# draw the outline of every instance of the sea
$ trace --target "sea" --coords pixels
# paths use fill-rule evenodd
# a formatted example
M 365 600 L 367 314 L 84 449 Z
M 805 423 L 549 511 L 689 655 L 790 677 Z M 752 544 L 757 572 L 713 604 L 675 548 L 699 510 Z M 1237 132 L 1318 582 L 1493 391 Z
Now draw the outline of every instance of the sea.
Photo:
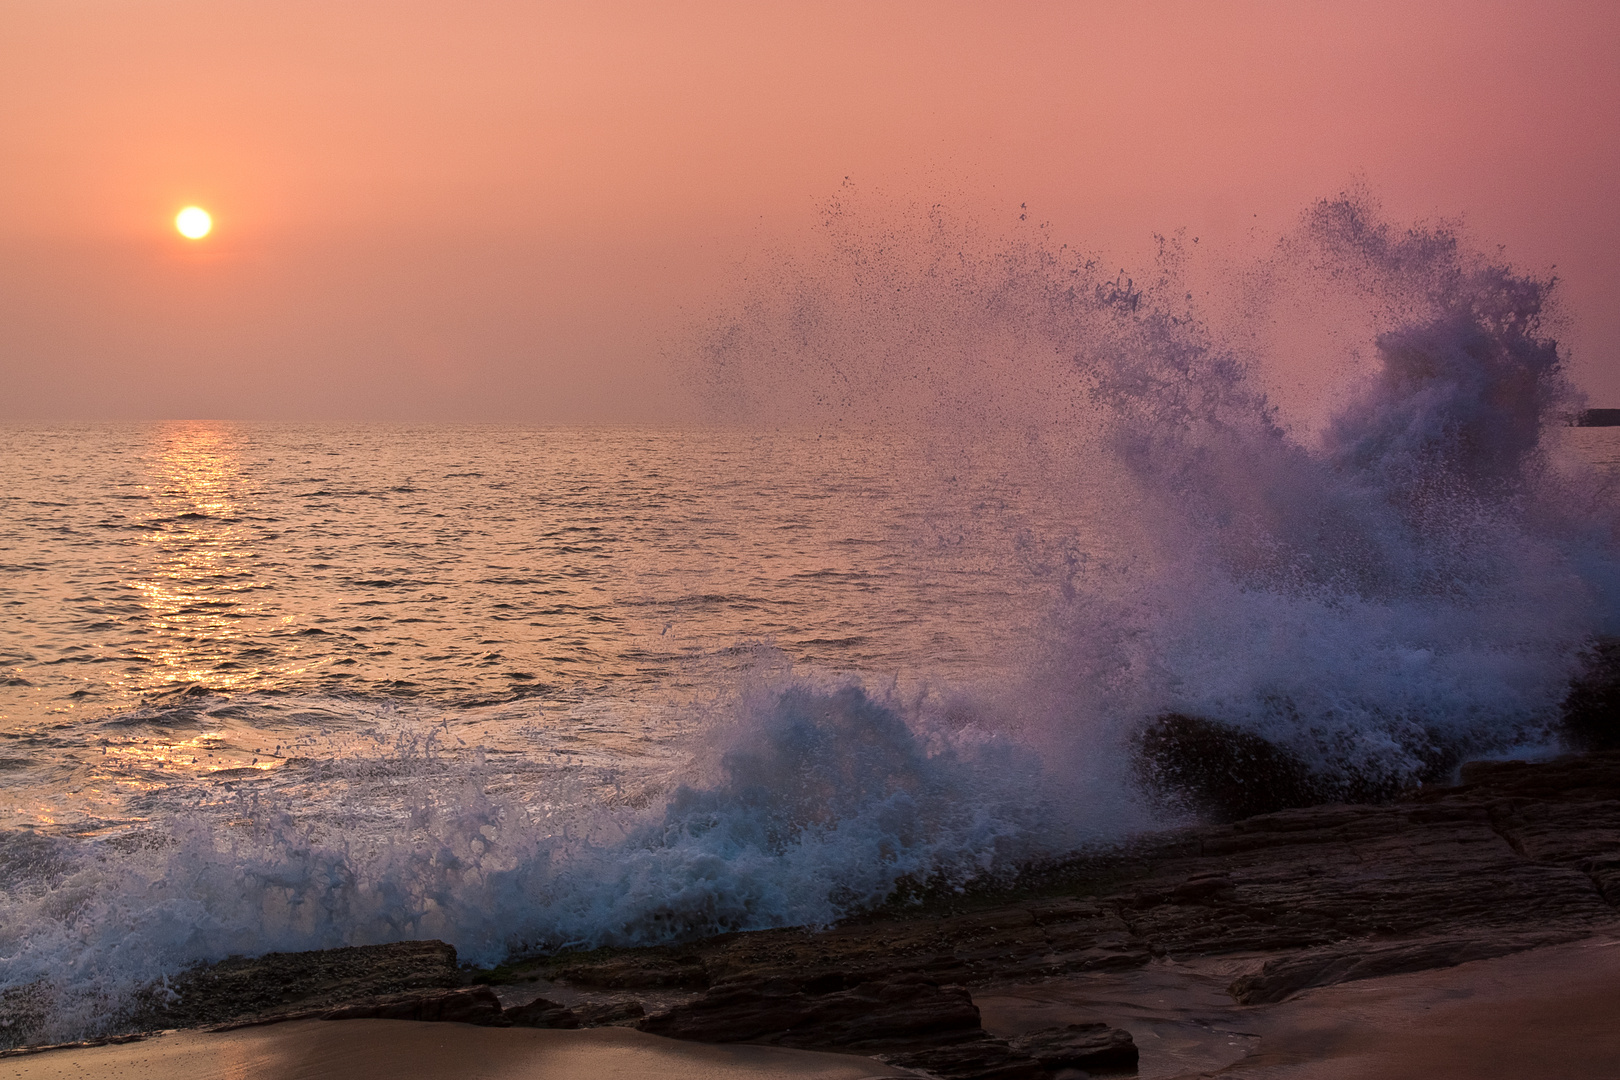
M 837 223 L 823 258 L 758 282 L 701 328 L 688 377 L 717 404 L 708 421 L 664 428 L 314 425 L 195 421 L 0 426 L 0 1043 L 46 1042 L 107 1032 L 183 969 L 230 956 L 439 937 L 479 965 L 527 952 L 667 942 L 747 928 L 828 924 L 917 884 L 954 889 L 1187 818 L 1187 807 L 1145 785 L 1137 734 L 1154 717 L 1180 712 L 1258 734 L 1305 760 L 1326 785 L 1444 783 L 1463 759 L 1560 753 L 1559 704 L 1595 640 L 1620 632 L 1620 429 L 1569 426 L 1581 402 L 1542 310 L 1552 283 L 1475 254 L 1444 229 L 1396 229 L 1342 199 L 1315 206 L 1265 269 L 1297 315 L 1330 325 L 1321 356 L 1262 334 L 1253 312 L 1201 313 L 1168 271 L 1142 286 L 1044 239 L 962 237 L 927 214 L 908 232 Z M 1278 409 L 1277 353 L 1345 374 L 1314 420 Z

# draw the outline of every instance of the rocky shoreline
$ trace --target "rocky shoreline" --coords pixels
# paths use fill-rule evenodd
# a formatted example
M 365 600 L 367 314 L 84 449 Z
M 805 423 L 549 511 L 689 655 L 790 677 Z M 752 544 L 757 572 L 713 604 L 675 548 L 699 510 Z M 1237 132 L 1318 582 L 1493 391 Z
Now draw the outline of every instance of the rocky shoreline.
M 754 1043 L 862 1054 L 945 1078 L 1038 1078 L 1134 1069 L 1138 1050 L 1120 1021 L 1069 1023 L 1011 1034 L 986 1031 L 977 1000 L 1008 986 L 1107 974 L 1127 979 L 1158 965 L 1217 962 L 1232 975 L 1225 988 L 1237 1007 L 1279 1002 L 1309 988 L 1453 965 L 1620 930 L 1620 751 L 1546 761 L 1470 764 L 1455 786 L 1429 787 L 1385 804 L 1313 806 L 1151 835 L 1125 848 L 1033 870 L 1008 888 L 896 904 L 825 930 L 783 929 L 731 934 L 685 945 L 533 957 L 483 972 L 458 966 L 452 947 L 429 941 L 228 960 L 177 979 L 175 1001 L 140 1017 L 135 1027 L 222 1029 L 294 1019 L 390 1018 L 563 1028 L 622 1025 L 683 1040 Z

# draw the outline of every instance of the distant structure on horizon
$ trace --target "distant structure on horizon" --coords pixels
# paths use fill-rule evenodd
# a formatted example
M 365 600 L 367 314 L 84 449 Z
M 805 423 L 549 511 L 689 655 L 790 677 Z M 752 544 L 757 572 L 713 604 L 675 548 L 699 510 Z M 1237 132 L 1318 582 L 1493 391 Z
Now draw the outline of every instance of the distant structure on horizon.
M 1599 427 L 1620 426 L 1620 408 L 1595 408 L 1584 410 L 1574 416 L 1573 425 L 1581 427 Z

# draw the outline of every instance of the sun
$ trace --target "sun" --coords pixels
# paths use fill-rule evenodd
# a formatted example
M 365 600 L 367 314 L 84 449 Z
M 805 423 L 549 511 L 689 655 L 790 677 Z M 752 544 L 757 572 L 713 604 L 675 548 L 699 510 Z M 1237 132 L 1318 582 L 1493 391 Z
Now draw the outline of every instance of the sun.
M 208 212 L 197 206 L 188 206 L 180 211 L 175 218 L 175 226 L 181 235 L 193 240 L 200 239 L 208 235 L 212 227 L 212 218 Z

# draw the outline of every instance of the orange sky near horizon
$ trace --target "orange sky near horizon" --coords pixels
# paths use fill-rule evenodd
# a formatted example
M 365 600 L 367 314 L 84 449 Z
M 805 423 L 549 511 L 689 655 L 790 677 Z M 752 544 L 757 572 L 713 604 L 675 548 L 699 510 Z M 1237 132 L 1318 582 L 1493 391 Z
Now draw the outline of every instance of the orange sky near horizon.
M 1062 239 L 1133 264 L 1155 233 L 1181 228 L 1237 243 L 1253 228 L 1283 230 L 1309 202 L 1362 181 L 1394 220 L 1462 216 L 1475 238 L 1532 271 L 1558 267 L 1577 378 L 1600 406 L 1620 402 L 1620 4 L 1598 3 L 1143 4 L 593 4 L 143 0 L 12 0 L 0 13 L 0 421 L 208 418 L 530 422 L 677 421 L 690 415 L 668 362 L 670 335 L 721 291 L 737 258 L 806 233 L 845 177 L 901 200 L 946 198 L 992 227 L 1026 202 Z M 193 202 L 214 214 L 215 233 L 192 245 L 174 233 L 174 213 Z

